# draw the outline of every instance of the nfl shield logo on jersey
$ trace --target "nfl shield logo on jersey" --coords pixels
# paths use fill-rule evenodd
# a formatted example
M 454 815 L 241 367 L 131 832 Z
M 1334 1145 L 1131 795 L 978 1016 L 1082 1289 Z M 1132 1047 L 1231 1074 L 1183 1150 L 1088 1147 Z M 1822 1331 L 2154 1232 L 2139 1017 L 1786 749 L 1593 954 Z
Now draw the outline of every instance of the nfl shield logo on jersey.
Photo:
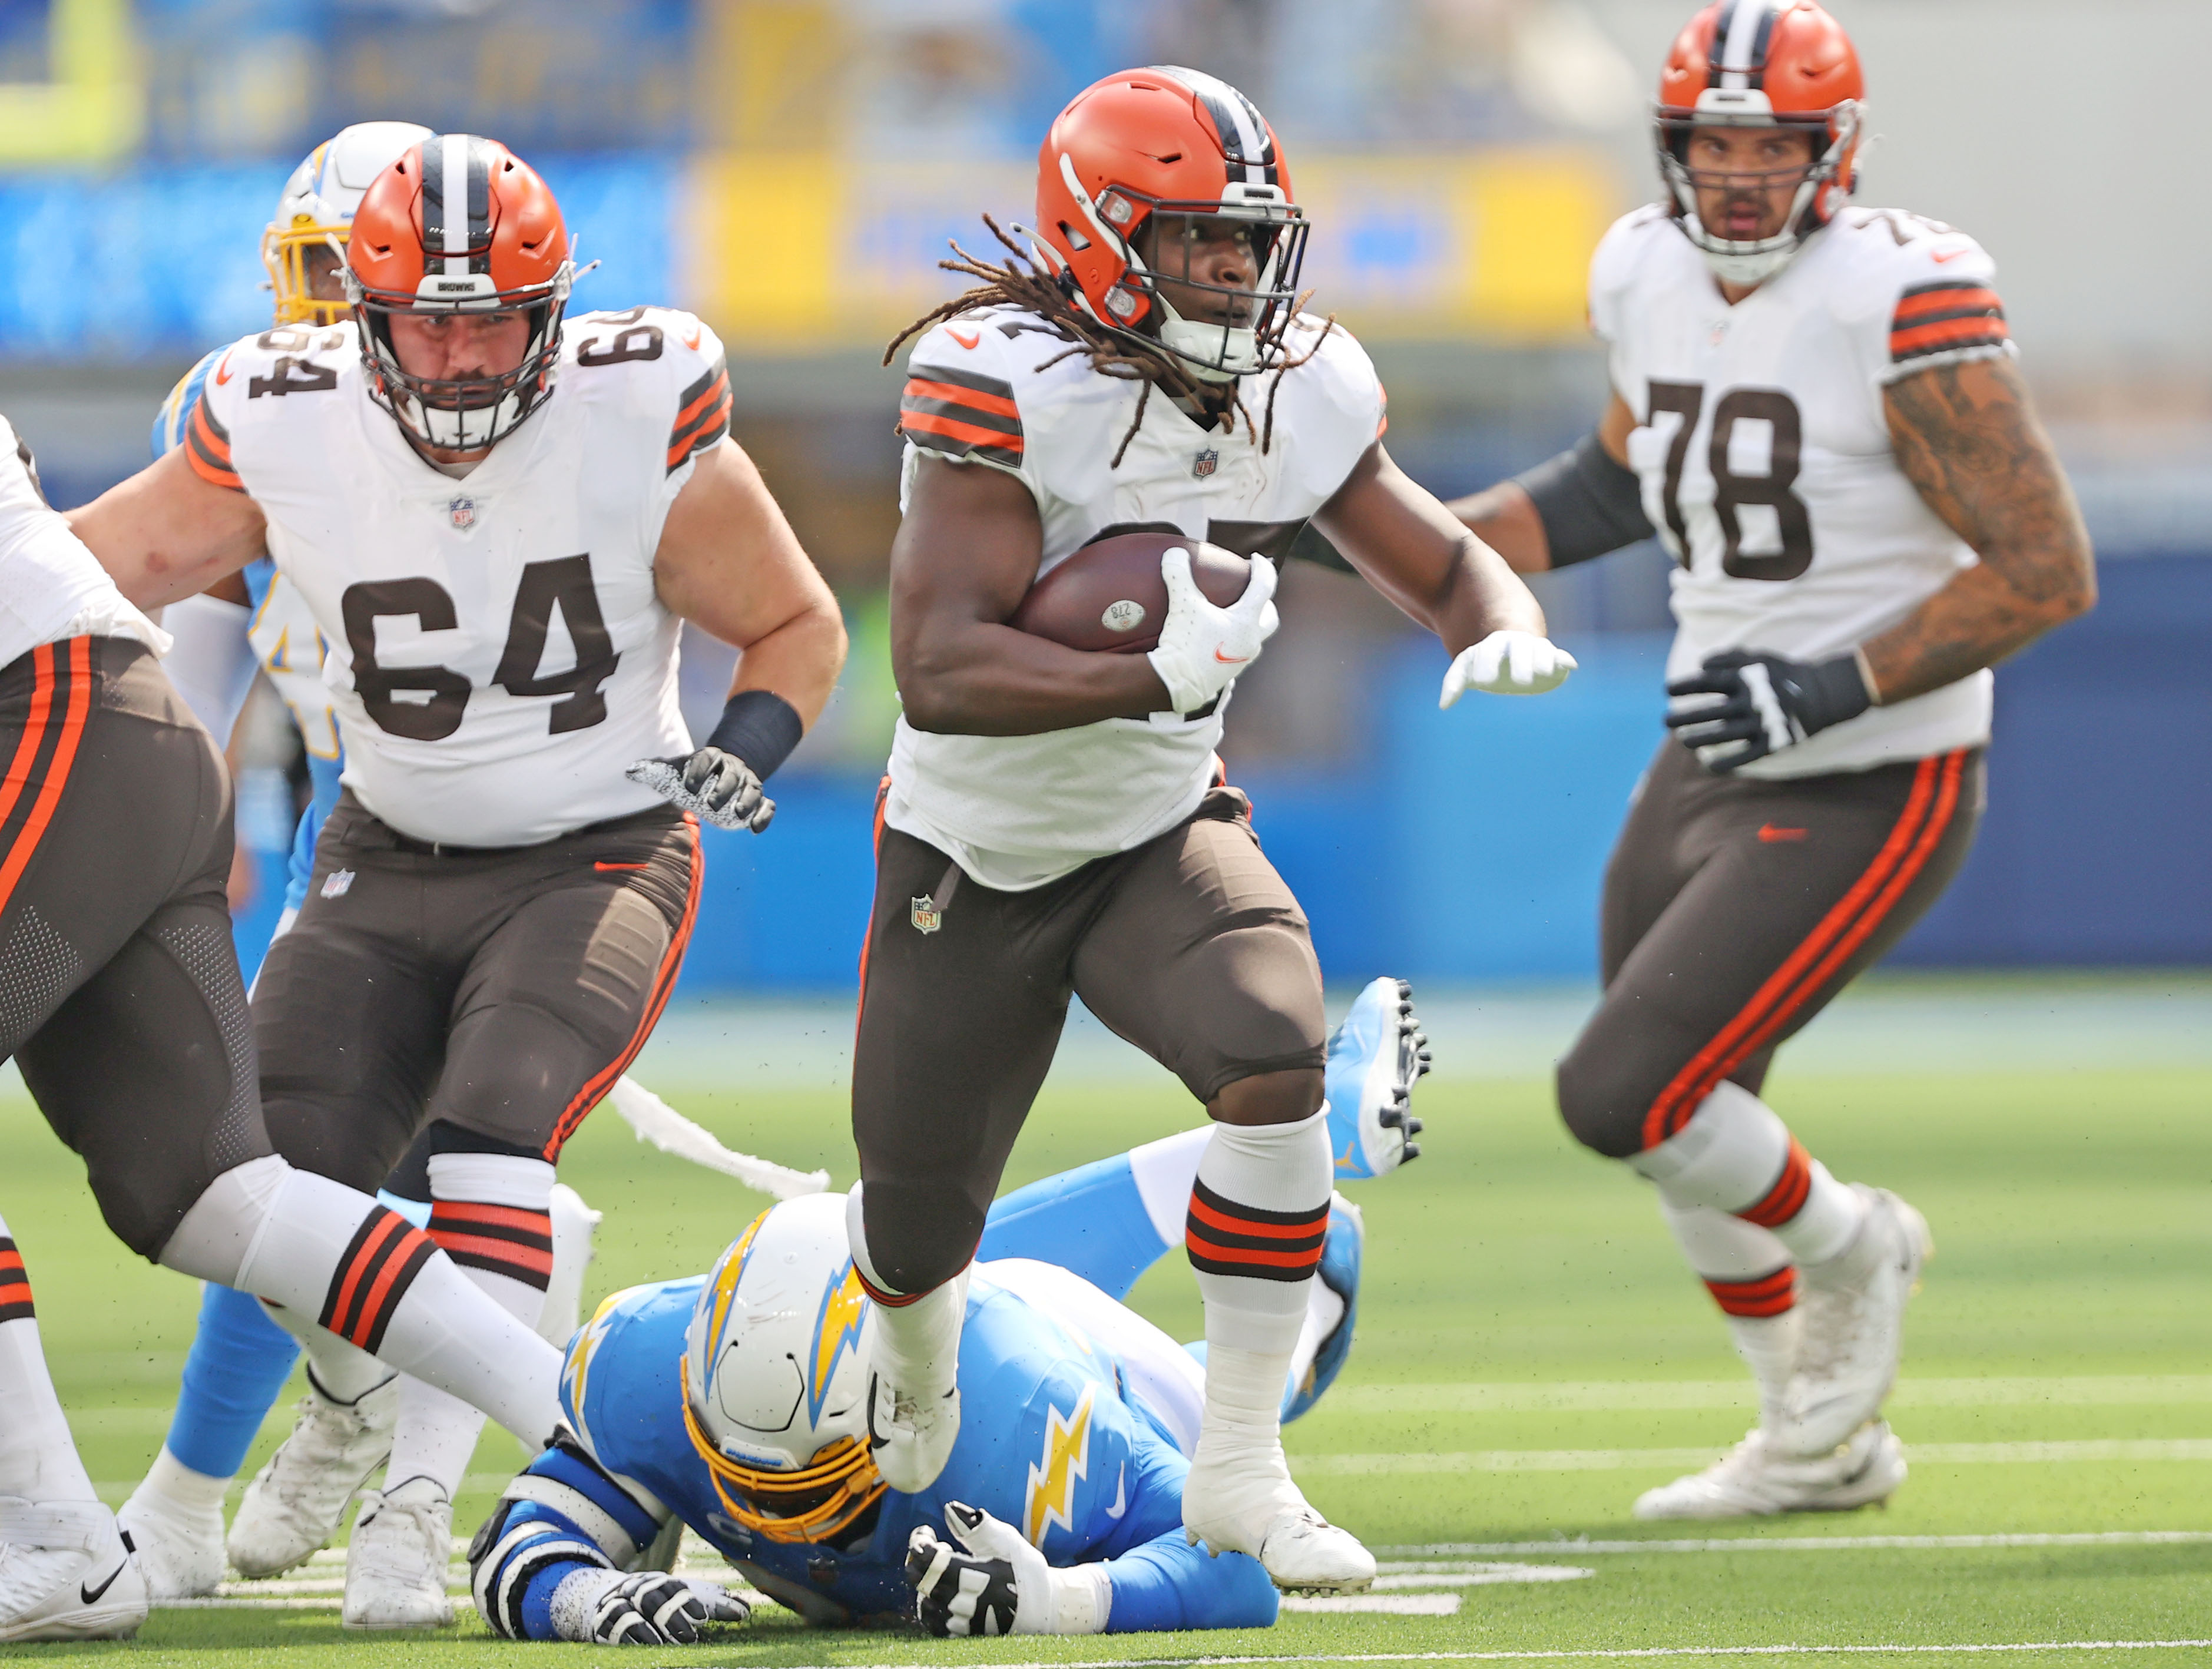
M 349 889 L 356 877 L 355 871 L 349 869 L 340 869 L 331 873 L 325 879 L 320 889 L 320 896 L 326 900 L 332 900 L 343 896 Z
M 475 525 L 477 508 L 471 497 L 461 496 L 452 501 L 448 507 L 452 525 L 458 531 L 467 532 Z
M 1218 452 L 1212 448 L 1206 448 L 1198 452 L 1193 463 L 1192 472 L 1194 478 L 1205 479 L 1215 473 L 1218 461 Z
M 941 928 L 944 913 L 933 897 L 926 895 L 910 899 L 910 921 L 916 930 L 924 934 L 933 933 Z

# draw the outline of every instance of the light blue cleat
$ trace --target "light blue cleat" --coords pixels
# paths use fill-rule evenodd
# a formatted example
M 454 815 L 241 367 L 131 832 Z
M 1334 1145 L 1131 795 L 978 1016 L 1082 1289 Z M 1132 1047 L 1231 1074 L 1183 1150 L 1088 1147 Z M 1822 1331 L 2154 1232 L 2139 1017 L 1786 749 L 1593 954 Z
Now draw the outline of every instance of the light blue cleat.
M 1419 1147 L 1412 1139 L 1424 1126 L 1409 1111 L 1413 1084 L 1431 1069 L 1428 1042 L 1413 1012 L 1409 984 L 1385 976 L 1371 982 L 1360 993 L 1328 1045 L 1325 1085 L 1335 1180 L 1340 1182 L 1378 1176 L 1419 1156 Z
M 1364 1221 L 1359 1208 L 1340 1194 L 1334 1195 L 1322 1259 L 1316 1271 L 1318 1284 L 1314 1314 L 1324 1317 L 1334 1314 L 1301 1372 L 1296 1363 L 1279 1417 L 1285 1424 L 1306 1413 L 1331 1386 L 1346 1361 L 1352 1344 L 1364 1247 Z

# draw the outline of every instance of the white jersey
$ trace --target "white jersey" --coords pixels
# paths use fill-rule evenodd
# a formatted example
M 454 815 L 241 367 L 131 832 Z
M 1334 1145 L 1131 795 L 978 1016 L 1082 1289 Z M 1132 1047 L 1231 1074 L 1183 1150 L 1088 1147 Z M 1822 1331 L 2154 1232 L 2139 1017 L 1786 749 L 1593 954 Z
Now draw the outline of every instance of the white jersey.
M 168 648 L 168 637 L 125 598 L 104 567 L 46 501 L 31 450 L 4 417 L 0 417 L 0 666 L 6 666 L 46 644 L 82 634 L 133 637 L 161 654 Z
M 1900 211 L 1850 208 L 1812 237 L 1788 267 L 1731 307 L 1704 259 L 1662 207 L 1627 215 L 1609 230 L 1593 259 L 1589 306 L 1594 331 L 1609 344 L 1612 385 L 1639 421 L 1627 442 L 1648 517 L 1675 557 L 1671 599 L 1679 628 L 1668 667 L 1670 679 L 1693 673 L 1711 654 L 1740 647 L 1814 660 L 1844 653 L 1897 622 L 1978 558 L 1927 506 L 1897 463 L 1883 410 L 1887 384 L 1946 361 L 2011 353 L 1990 257 L 1966 234 Z M 1784 778 L 1859 769 L 1982 743 L 1989 737 L 1993 679 L 1986 669 L 1923 695 L 1869 712 L 1743 768 L 1743 775 Z
M 568 320 L 556 388 L 538 410 L 460 480 L 424 461 L 368 392 L 353 326 L 278 329 L 234 344 L 210 377 L 184 440 L 192 466 L 206 479 L 249 493 L 267 517 L 269 552 L 320 629 L 323 675 L 344 732 L 344 784 L 371 812 L 408 836 L 469 847 L 527 845 L 663 803 L 623 773 L 638 759 L 687 754 L 691 744 L 678 705 L 678 622 L 656 596 L 653 562 L 666 514 L 702 451 L 726 434 L 730 401 L 720 343 L 689 313 L 643 308 Z M 306 642 L 288 646 L 303 671 L 312 663 Z
M 923 455 L 1006 470 L 1034 495 L 1043 530 L 1040 578 L 1082 546 L 1114 533 L 1162 531 L 1279 558 L 1307 521 L 1340 487 L 1383 426 L 1383 393 L 1364 349 L 1340 327 L 1330 331 L 1310 360 L 1282 378 L 1267 451 L 1240 417 L 1234 431 L 1203 428 L 1156 391 L 1117 469 L 1111 464 L 1138 409 L 1139 385 L 1097 373 L 1083 354 L 1060 358 L 1071 344 L 1034 315 L 1009 309 L 963 314 L 930 331 L 911 353 L 901 416 L 906 440 L 902 505 Z M 1023 891 L 1152 839 L 1192 815 L 1213 779 L 1227 691 L 1206 714 L 1118 719 L 1026 737 L 924 733 L 899 720 L 891 756 L 885 822 L 946 851 L 981 885 Z M 1243 391 L 1255 422 L 1261 422 L 1270 374 L 1246 379 Z M 1289 333 L 1293 356 L 1314 348 L 1319 321 L 1300 319 Z

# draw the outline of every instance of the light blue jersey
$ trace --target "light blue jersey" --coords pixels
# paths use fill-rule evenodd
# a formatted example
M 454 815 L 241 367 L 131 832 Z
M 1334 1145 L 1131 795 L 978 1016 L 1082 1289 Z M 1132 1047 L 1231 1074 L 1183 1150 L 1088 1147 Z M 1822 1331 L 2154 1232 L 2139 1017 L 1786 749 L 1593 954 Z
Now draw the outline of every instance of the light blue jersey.
M 1069 1324 L 994 1283 L 989 1263 L 976 1266 L 960 1350 L 962 1433 L 937 1484 L 920 1496 L 888 1495 L 861 1541 L 842 1547 L 767 1540 L 726 1515 L 708 1470 L 686 1436 L 678 1369 L 702 1277 L 632 1289 L 609 1300 L 572 1344 L 562 1379 L 565 1419 L 600 1468 L 641 1485 L 770 1595 L 817 1622 L 887 1622 L 910 1618 L 914 1598 L 902 1572 L 909 1534 L 920 1524 L 943 1532 L 945 1503 L 961 1500 L 1019 1528 L 1057 1566 L 1109 1560 L 1111 1631 L 1264 1626 L 1275 1620 L 1278 1596 L 1261 1566 L 1240 1554 L 1216 1559 L 1183 1539 L 1181 1490 L 1188 1464 L 1159 1418 L 1122 1385 L 1116 1359 Z M 617 1519 L 617 1486 L 555 1449 L 530 1469 L 580 1488 Z M 533 1501 L 514 1507 L 502 1539 L 533 1516 L 545 1520 L 548 1535 L 576 1536 L 580 1528 L 554 1507 Z M 526 1624 L 574 1563 L 537 1573 L 522 1606 Z M 641 1518 L 629 1533 L 647 1541 L 653 1532 Z

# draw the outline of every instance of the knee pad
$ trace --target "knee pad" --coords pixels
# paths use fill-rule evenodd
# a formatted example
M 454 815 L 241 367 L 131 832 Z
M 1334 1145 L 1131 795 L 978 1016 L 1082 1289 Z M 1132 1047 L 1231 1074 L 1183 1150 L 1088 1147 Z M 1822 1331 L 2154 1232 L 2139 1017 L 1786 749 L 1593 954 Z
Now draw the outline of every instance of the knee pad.
M 234 1168 L 216 1177 L 183 1211 L 181 1222 L 159 1249 L 155 1259 L 170 1269 L 224 1286 L 236 1286 L 265 1232 L 276 1199 L 294 1170 L 283 1158 L 270 1155 Z
M 1625 1073 L 1609 1070 L 1590 1059 L 1580 1043 L 1559 1062 L 1555 1077 L 1560 1116 L 1572 1135 L 1585 1146 L 1607 1157 L 1626 1160 L 1641 1150 L 1643 1120 L 1650 1097 Z

